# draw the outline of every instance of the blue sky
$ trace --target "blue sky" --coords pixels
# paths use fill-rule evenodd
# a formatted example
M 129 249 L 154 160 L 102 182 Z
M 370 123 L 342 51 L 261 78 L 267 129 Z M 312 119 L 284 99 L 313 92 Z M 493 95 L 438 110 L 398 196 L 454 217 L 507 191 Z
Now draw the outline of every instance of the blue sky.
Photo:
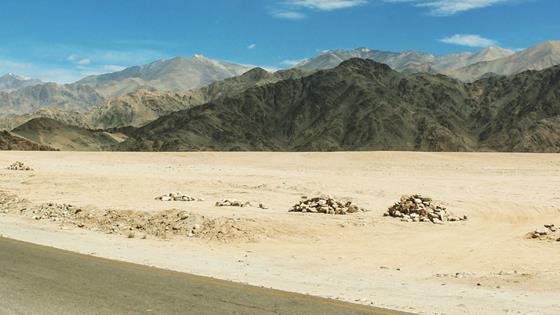
M 439 55 L 458 51 L 475 50 L 490 44 L 519 50 L 547 40 L 560 39 L 560 1 L 556 0 L 203 0 L 94 0 L 20 0 L 2 2 L 0 14 L 0 74 L 11 72 L 48 81 L 71 82 L 86 75 L 115 71 L 129 66 L 147 63 L 157 59 L 202 54 L 211 58 L 272 68 L 286 67 L 294 62 L 328 49 L 365 47 L 392 51 L 417 50 Z

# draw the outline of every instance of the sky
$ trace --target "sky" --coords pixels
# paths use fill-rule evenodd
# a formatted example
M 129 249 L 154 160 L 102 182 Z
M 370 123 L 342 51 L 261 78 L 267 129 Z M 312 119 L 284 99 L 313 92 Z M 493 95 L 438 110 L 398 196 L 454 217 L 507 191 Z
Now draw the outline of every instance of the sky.
M 301 60 L 330 49 L 366 47 L 379 50 L 396 51 L 416 50 L 438 55 L 461 51 L 475 51 L 487 46 L 497 46 L 517 50 L 526 48 L 548 40 L 560 40 L 560 1 L 556 0 L 202 0 L 19 0 L 2 2 L 0 8 L 0 74 L 11 73 L 62 83 L 72 82 L 88 75 L 117 71 L 126 67 L 148 63 L 160 59 L 201 54 L 210 58 L 272 69 L 286 68 Z

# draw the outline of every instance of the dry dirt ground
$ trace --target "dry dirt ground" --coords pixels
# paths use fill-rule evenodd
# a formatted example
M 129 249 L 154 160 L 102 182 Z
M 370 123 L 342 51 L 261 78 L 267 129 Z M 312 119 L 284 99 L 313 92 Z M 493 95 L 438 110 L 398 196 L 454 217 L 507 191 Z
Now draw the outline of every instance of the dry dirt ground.
M 109 258 L 123 260 L 224 279 L 424 314 L 560 314 L 560 242 L 527 239 L 526 234 L 545 224 L 560 224 L 560 154 L 468 154 L 377 152 L 349 153 L 126 153 L 0 152 L 0 168 L 19 160 L 32 167 L 34 172 L 0 170 L 0 192 L 26 200 L 26 206 L 47 203 L 64 203 L 90 210 L 146 211 L 152 213 L 173 208 L 203 215 L 208 219 L 239 219 L 239 228 L 252 237 L 215 239 L 169 235 L 162 237 L 136 234 L 134 238 L 46 220 L 36 220 L 13 211 L 0 215 L 0 234 L 12 238 Z M 468 215 L 469 221 L 441 225 L 402 222 L 382 215 L 402 194 L 420 193 L 440 201 L 457 215 Z M 353 201 L 370 212 L 339 216 L 331 215 L 287 212 L 301 197 L 328 194 Z M 176 191 L 205 200 L 192 202 L 162 202 L 153 198 Z M 215 202 L 225 198 L 234 198 L 257 205 L 263 202 L 269 209 L 254 207 L 215 207 Z

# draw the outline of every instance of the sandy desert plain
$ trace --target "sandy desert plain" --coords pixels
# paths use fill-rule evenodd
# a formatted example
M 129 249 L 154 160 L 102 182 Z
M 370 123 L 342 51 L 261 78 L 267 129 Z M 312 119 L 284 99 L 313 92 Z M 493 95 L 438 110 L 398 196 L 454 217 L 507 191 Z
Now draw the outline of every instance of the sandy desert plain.
M 102 257 L 133 262 L 222 279 L 423 314 L 560 314 L 560 242 L 529 239 L 526 234 L 546 224 L 560 225 L 560 154 L 449 153 L 366 152 L 314 153 L 124 153 L 0 152 L 0 167 L 20 160 L 35 169 L 31 171 L 0 170 L 0 189 L 4 202 L 0 217 L 0 234 L 6 237 Z M 137 233 L 129 235 L 96 231 L 94 227 L 42 220 L 19 214 L 20 203 L 5 203 L 15 197 L 27 206 L 49 203 L 68 204 L 90 211 L 114 210 L 153 213 L 173 208 L 203 215 L 208 218 L 231 218 L 230 234 L 193 237 L 170 235 L 159 237 Z M 440 201 L 452 212 L 470 217 L 468 221 L 442 224 L 402 222 L 382 215 L 402 194 L 420 193 Z M 327 194 L 350 200 L 371 211 L 346 215 L 333 215 L 287 212 L 303 196 Z M 153 198 L 176 190 L 205 200 L 191 202 L 162 202 Z M 234 198 L 269 207 L 216 207 L 215 202 L 225 198 Z

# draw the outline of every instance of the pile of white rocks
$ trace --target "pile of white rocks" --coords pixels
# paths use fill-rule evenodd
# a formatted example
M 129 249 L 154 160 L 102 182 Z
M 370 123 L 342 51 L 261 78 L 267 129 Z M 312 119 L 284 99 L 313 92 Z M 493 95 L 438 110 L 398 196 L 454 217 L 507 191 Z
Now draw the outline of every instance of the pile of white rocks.
M 15 162 L 6 168 L 9 170 L 20 171 L 32 171 L 33 169 L 22 162 L 18 161 Z
M 181 201 L 185 202 L 198 201 L 203 201 L 205 200 L 201 198 L 197 198 L 178 192 L 174 192 L 176 193 L 171 193 L 160 196 L 155 198 L 156 200 L 165 201 Z
M 81 209 L 69 204 L 63 204 L 47 203 L 36 206 L 24 209 L 20 212 L 26 212 L 32 219 L 37 220 L 62 221 L 68 218 L 72 218 L 82 211 Z
M 322 196 L 303 200 L 294 205 L 290 211 L 291 212 L 315 213 L 330 214 L 343 215 L 367 211 L 350 201 L 346 201 L 338 200 L 333 197 L 329 195 L 327 196 Z
M 215 205 L 217 207 L 250 207 L 253 205 L 249 202 L 244 202 L 239 200 L 233 199 L 223 199 L 223 200 L 216 202 Z
M 435 224 L 440 224 L 449 221 L 453 222 L 456 221 L 463 221 L 467 220 L 467 216 L 457 216 L 451 213 L 444 207 L 438 204 L 435 204 L 431 198 L 425 197 L 418 195 L 406 195 L 401 197 L 399 202 L 390 207 L 384 216 L 399 218 L 405 222 L 431 222 Z
M 539 228 L 529 234 L 529 237 L 533 239 L 546 240 L 551 241 L 555 241 L 560 242 L 560 228 L 555 226 L 554 224 L 547 224 L 549 225 L 545 225 L 541 228 Z

